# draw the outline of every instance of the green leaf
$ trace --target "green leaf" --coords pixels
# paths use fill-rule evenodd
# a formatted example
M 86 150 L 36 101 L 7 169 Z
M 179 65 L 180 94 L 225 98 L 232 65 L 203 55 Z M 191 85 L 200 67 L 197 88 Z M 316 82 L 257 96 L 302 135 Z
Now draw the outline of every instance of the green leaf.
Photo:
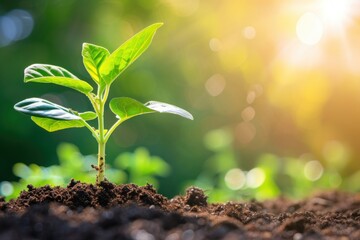
M 46 118 L 32 116 L 31 118 L 33 122 L 34 122 L 40 127 L 50 132 L 71 128 L 80 128 L 85 126 L 84 122 L 81 120 L 61 120 Z M 79 113 L 79 115 L 83 120 L 87 121 L 95 119 L 97 117 L 96 113 L 89 111 L 87 112 Z
M 87 111 L 88 112 L 79 113 L 79 116 L 86 121 L 92 120 L 97 118 L 97 114 L 95 112 Z
M 132 117 L 144 114 L 157 112 L 164 113 L 169 113 L 181 116 L 185 118 L 193 120 L 193 116 L 185 110 L 173 105 L 165 103 L 153 101 L 147 102 L 145 105 L 133 99 L 126 97 L 118 97 L 120 98 L 115 98 L 110 101 L 110 108 L 121 120 L 126 120 Z
M 92 44 L 88 43 L 83 43 L 82 51 L 83 61 L 85 67 L 92 78 L 97 84 L 102 84 L 102 80 L 99 73 L 99 70 L 102 64 L 105 60 L 110 54 L 108 50 L 106 48 Z
M 120 119 L 125 120 L 135 116 L 154 112 L 156 111 L 150 109 L 146 107 L 141 103 L 136 100 L 126 97 L 118 97 L 120 98 L 115 98 L 110 101 L 110 108 Z
M 80 128 L 85 126 L 82 120 L 59 120 L 47 118 L 38 117 L 32 116 L 31 118 L 34 123 L 35 121 L 35 124 L 49 132 L 52 132 L 65 129 L 72 128 Z
M 91 85 L 84 81 L 79 79 L 74 75 L 65 69 L 60 67 L 51 65 L 43 64 L 33 64 L 25 69 L 24 76 L 24 82 L 51 83 L 66 87 L 71 88 L 80 92 L 86 94 L 92 91 L 93 89 Z
M 163 25 L 163 23 L 156 23 L 145 28 L 141 31 L 128 40 L 112 53 L 103 63 L 100 68 L 100 73 L 106 84 L 110 84 L 130 65 L 147 49 L 151 42 L 155 34 L 157 29 Z
M 18 111 L 32 116 L 48 118 L 60 120 L 77 120 L 81 119 L 81 117 L 77 115 L 72 111 L 71 110 L 64 107 L 43 99 L 39 98 L 30 98 L 22 101 L 16 104 L 15 104 L 14 108 Z

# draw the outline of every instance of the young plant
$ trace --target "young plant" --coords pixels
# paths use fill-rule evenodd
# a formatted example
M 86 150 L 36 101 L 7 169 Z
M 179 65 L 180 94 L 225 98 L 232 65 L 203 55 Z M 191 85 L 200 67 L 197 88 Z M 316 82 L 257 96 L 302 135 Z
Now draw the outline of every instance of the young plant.
M 106 48 L 92 44 L 84 43 L 82 49 L 83 62 L 86 69 L 97 86 L 95 94 L 92 86 L 88 83 L 79 79 L 74 75 L 65 69 L 60 67 L 46 64 L 34 64 L 26 68 L 24 74 L 24 82 L 51 83 L 70 88 L 79 92 L 87 96 L 90 101 L 94 111 L 84 112 L 81 113 L 40 98 L 29 98 L 15 104 L 14 108 L 18 111 L 32 116 L 31 119 L 40 127 L 50 132 L 58 131 L 63 129 L 85 127 L 92 133 L 98 144 L 98 159 L 96 183 L 98 184 L 105 179 L 105 150 L 106 144 L 114 130 L 122 123 L 130 118 L 144 114 L 159 112 L 175 114 L 192 120 L 193 116 L 185 110 L 170 104 L 154 101 L 150 101 L 144 104 L 127 97 L 119 97 L 111 99 L 109 105 L 112 112 L 115 113 L 118 119 L 107 131 L 104 125 L 104 112 L 111 85 L 117 77 L 141 55 L 149 46 L 158 28 L 162 26 L 162 23 L 157 23 L 147 27 L 133 36 L 112 53 L 110 54 Z M 97 118 L 97 128 L 93 127 L 87 122 Z

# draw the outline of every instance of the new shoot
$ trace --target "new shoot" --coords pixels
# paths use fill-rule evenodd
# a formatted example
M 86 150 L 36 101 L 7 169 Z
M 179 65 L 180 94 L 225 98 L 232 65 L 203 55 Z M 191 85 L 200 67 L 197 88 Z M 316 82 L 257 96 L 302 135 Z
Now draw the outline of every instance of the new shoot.
M 96 92 L 88 82 L 78 78 L 67 70 L 61 67 L 45 64 L 34 64 L 26 68 L 24 74 L 24 82 L 51 83 L 67 87 L 86 95 L 92 105 L 93 111 L 83 112 L 78 112 L 72 109 L 64 107 L 41 98 L 29 98 L 17 103 L 14 107 L 17 111 L 30 115 L 33 122 L 42 128 L 50 132 L 58 131 L 63 129 L 85 127 L 91 132 L 98 144 L 98 164 L 95 168 L 97 171 L 96 183 L 98 184 L 105 180 L 105 150 L 106 144 L 113 132 L 120 124 L 133 117 L 145 114 L 158 112 L 175 114 L 185 118 L 193 120 L 193 116 L 185 110 L 170 104 L 154 101 L 150 101 L 144 104 L 131 98 L 125 97 L 119 97 L 111 99 L 109 103 L 110 110 L 116 115 L 117 120 L 107 131 L 104 124 L 104 116 L 105 106 L 107 102 L 111 85 L 118 76 L 140 56 L 149 46 L 158 28 L 162 26 L 162 23 L 157 23 L 147 27 L 135 35 L 124 43 L 112 53 L 103 47 L 88 43 L 84 43 L 82 47 L 83 64 L 96 85 Z M 97 119 L 97 128 L 90 125 L 88 121 Z

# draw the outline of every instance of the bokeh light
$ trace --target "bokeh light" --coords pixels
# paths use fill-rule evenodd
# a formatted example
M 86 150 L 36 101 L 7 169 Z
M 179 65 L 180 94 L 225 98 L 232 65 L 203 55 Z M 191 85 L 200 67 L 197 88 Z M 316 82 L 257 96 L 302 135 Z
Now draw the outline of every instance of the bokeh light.
M 33 30 L 34 22 L 32 15 L 27 11 L 20 9 L 16 9 L 9 12 L 5 16 L 0 16 L 0 47 L 8 45 L 13 42 L 21 40 L 29 36 Z
M 256 95 L 255 91 L 250 91 L 247 95 L 247 96 L 246 100 L 248 104 L 249 104 L 253 103 L 256 97 Z
M 0 183 L 0 194 L 4 196 L 8 196 L 12 194 L 14 189 L 11 183 L 7 181 L 4 181 Z
M 219 74 L 216 74 L 212 76 L 206 81 L 205 86 L 206 89 L 209 94 L 210 95 L 214 97 L 219 95 L 223 92 L 224 88 L 225 90 L 226 82 L 223 76 Z
M 304 169 L 304 174 L 306 178 L 312 181 L 316 181 L 316 180 L 320 179 L 323 174 L 324 169 L 320 162 L 315 160 L 314 160 L 306 163 Z
M 246 122 L 248 122 L 254 119 L 256 113 L 254 108 L 250 106 L 246 107 L 241 113 L 242 119 Z
M 320 18 L 315 14 L 311 12 L 305 12 L 299 19 L 297 23 L 296 30 L 297 35 L 301 42 L 308 45 L 314 45 L 320 42 L 321 38 L 322 38 L 324 29 L 323 24 Z
M 220 40 L 216 38 L 212 38 L 211 40 L 210 38 L 209 45 L 210 49 L 215 52 L 217 52 L 221 50 L 222 48 L 222 44 Z
M 256 36 L 256 32 L 255 28 L 251 26 L 248 26 L 244 28 L 243 33 L 244 37 L 250 40 L 255 38 Z
M 224 179 L 227 187 L 231 189 L 232 190 L 238 190 L 245 186 L 246 180 L 246 176 L 242 170 L 237 168 L 233 168 L 235 169 L 230 169 L 226 174 Z
M 257 188 L 261 186 L 264 182 L 266 178 L 266 176 L 264 172 L 261 168 L 252 168 L 246 175 L 246 186 L 250 188 Z

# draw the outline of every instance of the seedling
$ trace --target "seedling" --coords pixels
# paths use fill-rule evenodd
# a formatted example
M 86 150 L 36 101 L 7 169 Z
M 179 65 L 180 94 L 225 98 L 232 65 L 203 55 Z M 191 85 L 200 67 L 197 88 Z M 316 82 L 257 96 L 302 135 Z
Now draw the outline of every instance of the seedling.
M 98 144 L 98 164 L 95 168 L 97 171 L 96 183 L 98 184 L 105 179 L 105 150 L 106 144 L 115 129 L 121 124 L 132 117 L 155 112 L 176 114 L 185 118 L 193 120 L 193 116 L 185 110 L 170 104 L 154 101 L 150 101 L 144 104 L 127 97 L 118 97 L 110 100 L 109 107 L 118 120 L 107 130 L 104 125 L 104 112 L 111 85 L 117 77 L 141 55 L 149 46 L 158 28 L 162 26 L 162 23 L 157 23 L 147 27 L 135 35 L 124 43 L 111 54 L 106 48 L 92 44 L 84 43 L 82 47 L 83 62 L 86 69 L 97 86 L 96 93 L 93 92 L 93 87 L 85 81 L 81 80 L 65 69 L 60 67 L 46 64 L 34 64 L 26 68 L 24 74 L 24 82 L 51 83 L 70 88 L 79 92 L 87 96 L 90 101 L 94 111 L 83 112 L 81 113 L 69 108 L 64 107 L 41 98 L 28 98 L 18 103 L 13 107 L 18 111 L 30 115 L 32 120 L 40 127 L 50 132 L 58 131 L 63 129 L 85 127 L 92 133 Z M 87 121 L 97 119 L 97 128 L 91 126 Z

